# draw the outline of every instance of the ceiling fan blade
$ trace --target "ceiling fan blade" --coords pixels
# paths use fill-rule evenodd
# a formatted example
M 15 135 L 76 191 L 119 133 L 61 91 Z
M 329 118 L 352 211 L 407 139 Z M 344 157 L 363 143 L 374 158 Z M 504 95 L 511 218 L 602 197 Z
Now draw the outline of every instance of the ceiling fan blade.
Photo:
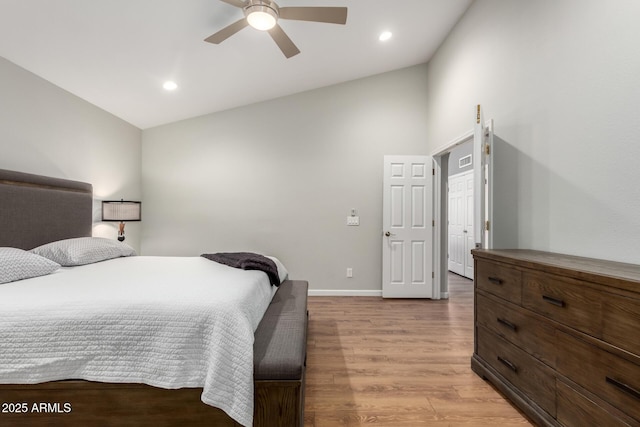
M 211 43 L 218 44 L 222 42 L 247 26 L 248 24 L 247 19 L 243 18 L 224 28 L 212 35 L 205 39 L 205 41 Z
M 340 24 L 345 24 L 347 17 L 347 7 L 281 7 L 279 10 L 279 18 L 285 19 L 318 22 Z
M 239 8 L 243 8 L 246 6 L 246 2 L 241 0 L 219 0 L 221 1 L 231 5 Z
M 286 34 L 279 25 L 276 24 L 273 28 L 268 31 L 271 36 L 281 50 L 287 59 L 296 55 L 301 52 L 292 41 Z

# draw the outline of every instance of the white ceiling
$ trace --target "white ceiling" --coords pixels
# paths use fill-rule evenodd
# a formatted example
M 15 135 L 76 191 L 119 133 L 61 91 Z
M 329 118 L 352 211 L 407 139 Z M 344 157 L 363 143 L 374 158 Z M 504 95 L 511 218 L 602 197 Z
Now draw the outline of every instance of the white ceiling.
M 219 45 L 203 42 L 205 38 L 242 17 L 242 10 L 216 0 L 0 0 L 0 56 L 28 70 L 142 129 L 397 69 L 428 61 L 437 48 L 473 0 L 279 0 L 279 6 L 348 6 L 347 25 L 341 25 L 281 20 L 280 24 L 301 51 L 299 55 L 287 60 L 268 35 L 248 27 Z M 174 80 L 180 86 L 174 93 L 162 90 L 165 80 Z M 393 39 L 383 43 L 377 40 L 383 30 L 393 31 Z

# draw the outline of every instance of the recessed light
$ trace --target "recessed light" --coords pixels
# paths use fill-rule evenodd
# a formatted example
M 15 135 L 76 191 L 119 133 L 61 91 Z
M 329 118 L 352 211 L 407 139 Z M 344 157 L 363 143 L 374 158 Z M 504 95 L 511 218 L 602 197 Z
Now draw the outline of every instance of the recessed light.
M 163 88 L 168 91 L 172 91 L 176 89 L 178 87 L 176 83 L 172 81 L 168 81 L 163 84 Z
M 381 41 L 385 41 L 389 40 L 392 36 L 392 33 L 388 31 L 385 31 L 380 34 L 379 39 Z

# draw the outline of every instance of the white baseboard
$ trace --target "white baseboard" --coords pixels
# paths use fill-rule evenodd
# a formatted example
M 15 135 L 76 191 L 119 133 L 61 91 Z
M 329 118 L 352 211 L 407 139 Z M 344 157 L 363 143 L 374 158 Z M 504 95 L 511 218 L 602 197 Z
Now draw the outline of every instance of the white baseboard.
M 382 297 L 382 290 L 330 290 L 308 289 L 308 296 L 355 296 L 378 297 Z

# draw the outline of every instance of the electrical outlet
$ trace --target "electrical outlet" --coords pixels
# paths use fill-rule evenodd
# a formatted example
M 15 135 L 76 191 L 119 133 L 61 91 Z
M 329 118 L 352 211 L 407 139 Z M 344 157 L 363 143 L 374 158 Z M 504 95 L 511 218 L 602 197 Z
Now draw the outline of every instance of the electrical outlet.
M 348 278 L 352 278 L 353 276 L 353 269 L 351 268 L 347 268 L 346 273 L 346 277 Z

